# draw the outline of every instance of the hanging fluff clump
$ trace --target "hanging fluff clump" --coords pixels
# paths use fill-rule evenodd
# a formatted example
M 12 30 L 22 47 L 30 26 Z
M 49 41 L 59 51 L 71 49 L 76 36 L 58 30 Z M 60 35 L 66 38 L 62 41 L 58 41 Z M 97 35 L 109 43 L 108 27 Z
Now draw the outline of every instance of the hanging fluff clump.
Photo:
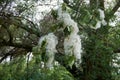
M 46 57 L 48 58 L 46 63 L 46 67 L 51 68 L 53 67 L 54 55 L 57 51 L 56 48 L 56 46 L 58 43 L 57 37 L 52 33 L 48 33 L 50 34 L 44 36 L 39 39 L 39 41 L 38 45 L 41 47 L 42 46 L 42 42 L 45 41 L 46 43 L 45 47 L 46 51 Z
M 63 21 L 66 26 L 69 27 L 70 31 L 71 29 L 71 33 L 66 37 L 65 36 L 64 42 L 64 46 L 65 54 L 69 56 L 74 56 L 77 62 L 78 59 L 81 63 L 81 55 L 82 51 L 81 40 L 80 36 L 78 34 L 79 30 L 76 22 L 72 19 L 71 18 L 70 14 L 64 11 L 63 12 L 61 6 L 58 10 L 58 17 L 59 15 L 58 19 Z

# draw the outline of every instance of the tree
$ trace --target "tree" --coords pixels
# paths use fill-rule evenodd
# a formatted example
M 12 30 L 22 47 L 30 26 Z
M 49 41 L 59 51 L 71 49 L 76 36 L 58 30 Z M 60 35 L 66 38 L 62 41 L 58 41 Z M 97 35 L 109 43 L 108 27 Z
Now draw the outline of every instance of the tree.
M 107 0 L 63 0 L 62 5 L 58 4 L 59 8 L 57 9 L 51 9 L 51 11 L 45 15 L 43 19 L 37 21 L 35 18 L 36 14 L 36 6 L 41 5 L 46 5 L 46 6 L 50 5 L 49 2 L 45 2 L 44 0 L 23 0 L 18 3 L 17 0 L 1 0 L 0 3 L 0 54 L 1 58 L 0 60 L 1 64 L 0 67 L 0 71 L 5 73 L 0 75 L 5 76 L 3 75 L 8 74 L 7 77 L 0 78 L 3 80 L 10 79 L 14 80 L 15 79 L 23 79 L 27 80 L 32 79 L 38 79 L 46 80 L 50 78 L 52 79 L 63 80 L 63 79 L 68 80 L 68 79 L 75 80 L 73 79 L 80 80 L 118 80 L 120 76 L 118 74 L 120 73 L 118 67 L 113 66 L 115 64 L 119 65 L 119 58 L 116 57 L 120 56 L 116 54 L 120 52 L 119 48 L 120 46 L 119 25 L 119 21 L 118 16 L 115 16 L 115 13 L 119 11 L 120 4 L 120 0 L 112 1 L 114 2 L 114 6 L 107 4 Z M 3 61 L 8 57 L 10 57 L 10 64 Z M 12 69 L 14 68 L 20 70 L 18 74 L 16 74 L 17 71 Z M 29 60 L 31 52 L 33 56 L 32 60 Z M 115 26 L 110 25 L 115 19 Z M 56 61 L 58 62 L 57 66 L 55 65 Z M 25 60 L 27 54 L 27 61 Z M 107 7 L 104 5 L 110 5 Z M 11 72 L 7 74 L 6 72 Z M 21 67 L 18 66 L 21 65 Z

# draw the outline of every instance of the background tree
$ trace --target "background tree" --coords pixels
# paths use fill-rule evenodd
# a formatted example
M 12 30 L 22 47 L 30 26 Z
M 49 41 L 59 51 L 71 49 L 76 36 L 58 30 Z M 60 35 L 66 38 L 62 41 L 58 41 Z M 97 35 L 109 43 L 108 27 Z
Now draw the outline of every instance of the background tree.
M 119 66 L 120 61 L 118 56 L 120 51 L 119 49 L 120 45 L 119 24 L 119 15 L 114 14 L 119 12 L 120 0 L 111 1 L 114 3 L 112 6 L 105 0 L 63 0 L 62 4 L 56 4 L 56 6 L 62 7 L 62 12 L 68 15 L 68 11 L 71 17 L 68 16 L 72 22 L 72 18 L 77 24 L 79 29 L 78 33 L 82 42 L 82 62 L 80 63 L 76 61 L 75 56 L 69 56 L 65 54 L 64 45 L 65 38 L 71 34 L 72 34 L 72 30 L 70 26 L 64 17 L 63 20 L 59 19 L 60 16 L 59 9 L 57 10 L 53 8 L 49 13 L 42 15 L 45 15 L 42 20 L 36 18 L 37 12 L 37 6 L 43 5 L 47 6 L 51 5 L 49 1 L 39 0 L 23 0 L 18 2 L 18 0 L 1 0 L 0 3 L 0 58 L 1 56 L 0 63 L 1 61 L 0 68 L 0 76 L 1 80 L 11 79 L 24 80 L 28 80 L 32 79 L 39 80 L 39 79 L 44 80 L 50 80 L 48 79 L 55 80 L 69 80 L 67 79 L 76 80 L 119 80 L 120 77 Z M 47 55 L 45 48 L 51 40 L 47 41 L 49 33 L 53 33 L 58 39 L 58 43 L 56 47 L 57 53 L 55 50 L 55 55 L 53 69 L 45 67 L 48 59 L 52 61 L 54 60 L 49 59 L 54 55 Z M 9 56 L 10 59 L 9 63 L 4 62 Z M 114 20 L 114 27 L 110 25 Z M 32 60 L 30 60 L 30 55 L 33 54 Z M 44 40 L 38 40 L 42 38 Z

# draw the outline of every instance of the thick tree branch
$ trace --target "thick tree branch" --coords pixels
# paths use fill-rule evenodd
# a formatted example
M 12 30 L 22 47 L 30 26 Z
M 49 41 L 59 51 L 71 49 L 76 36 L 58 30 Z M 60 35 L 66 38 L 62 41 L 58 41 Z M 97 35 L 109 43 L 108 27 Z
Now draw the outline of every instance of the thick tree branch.
M 12 43 L 8 41 L 3 40 L 3 41 L 0 42 L 1 46 L 12 46 L 13 47 L 26 49 L 28 51 L 32 51 L 32 47 L 33 47 L 35 46 L 28 44 L 30 45 L 19 43 Z
M 34 34 L 39 37 L 41 36 L 41 34 L 36 27 L 36 25 L 31 21 L 23 17 L 15 16 L 12 17 L 16 19 L 14 20 L 18 20 L 19 21 L 19 25 L 18 23 L 17 26 L 23 29 L 32 34 Z M 29 23 L 26 23 L 30 25 L 25 25 L 20 21 L 25 20 Z M 27 27 L 30 26 L 31 26 L 31 28 Z M 23 25 L 20 25 L 21 24 Z
M 15 57 L 20 55 L 24 55 L 28 53 L 29 51 L 24 50 L 26 49 L 18 48 L 14 48 L 8 51 L 8 52 L 4 54 L 0 60 L 0 63 L 9 56 L 10 56 L 11 59 Z
M 40 30 L 39 32 L 38 30 L 33 22 L 29 20 L 22 17 L 10 15 L 0 15 L 0 24 L 2 25 L 7 24 L 7 26 L 14 25 L 21 28 L 25 30 L 29 33 L 34 34 L 39 37 L 41 36 Z M 24 25 L 21 21 L 23 20 L 26 20 L 28 22 L 25 24 Z M 28 27 L 31 26 L 31 28 Z M 30 25 L 25 25 L 28 24 Z
M 0 59 L 0 63 L 9 56 L 14 54 L 16 50 L 19 50 L 16 48 L 14 48 L 7 53 Z

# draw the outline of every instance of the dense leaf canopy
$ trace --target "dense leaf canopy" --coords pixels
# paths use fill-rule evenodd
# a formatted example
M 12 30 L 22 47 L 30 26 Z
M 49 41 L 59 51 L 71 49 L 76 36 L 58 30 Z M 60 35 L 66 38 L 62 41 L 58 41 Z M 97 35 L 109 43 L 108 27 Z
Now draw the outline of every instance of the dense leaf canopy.
M 5 0 L 0 0 L 0 80 L 119 80 L 120 78 L 120 7 L 120 0 L 62 0 Z

